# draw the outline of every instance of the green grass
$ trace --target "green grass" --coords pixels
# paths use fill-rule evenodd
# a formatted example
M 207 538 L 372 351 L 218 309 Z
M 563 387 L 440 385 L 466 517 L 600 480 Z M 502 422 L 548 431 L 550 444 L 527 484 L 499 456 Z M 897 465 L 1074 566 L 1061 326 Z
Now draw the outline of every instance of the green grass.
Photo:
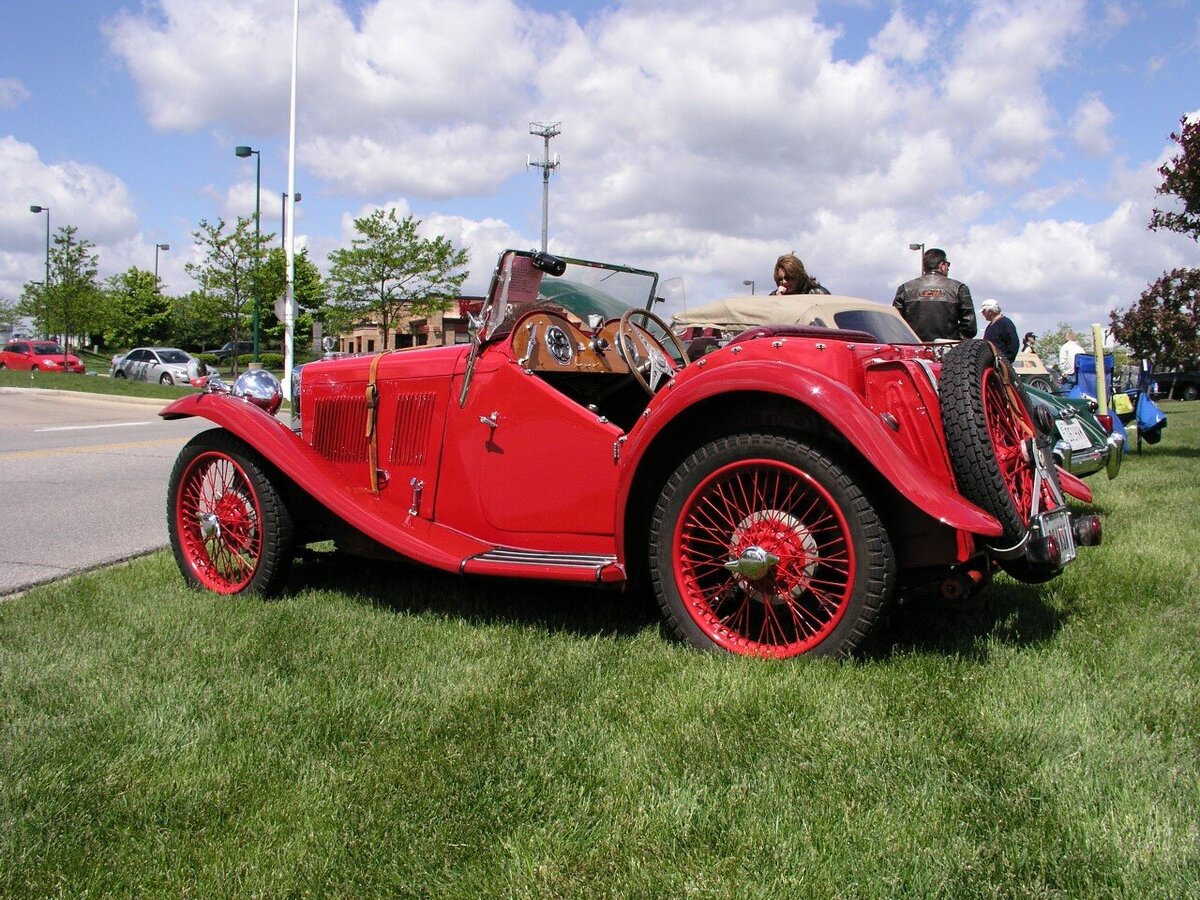
M 1060 579 L 1036 589 L 999 576 L 984 595 L 963 605 L 925 604 L 900 608 L 875 651 L 850 664 L 803 660 L 784 664 L 701 655 L 663 640 L 652 602 L 568 587 L 464 580 L 429 571 L 318 556 L 299 563 L 285 600 L 226 600 L 185 589 L 169 552 L 0 601 L 0 893 L 8 896 L 859 897 L 1182 897 L 1200 894 L 1200 694 L 1198 569 L 1200 404 L 1166 403 L 1169 421 L 1162 443 L 1128 459 L 1118 480 L 1090 479 L 1105 520 L 1105 544 L 1087 549 Z

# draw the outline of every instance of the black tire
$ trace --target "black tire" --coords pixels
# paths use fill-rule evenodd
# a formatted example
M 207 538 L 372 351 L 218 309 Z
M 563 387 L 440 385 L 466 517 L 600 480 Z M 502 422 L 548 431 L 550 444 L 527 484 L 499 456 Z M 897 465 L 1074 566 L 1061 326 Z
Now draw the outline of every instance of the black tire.
M 1195 401 L 1200 394 L 1200 388 L 1193 384 L 1189 384 L 1183 388 L 1180 396 L 1182 401 Z
M 891 542 L 874 507 L 845 470 L 816 449 L 779 435 L 745 434 L 720 438 L 694 451 L 666 482 L 653 512 L 649 547 L 652 582 L 669 631 L 694 647 L 753 656 L 790 657 L 801 655 L 845 657 L 860 647 L 877 624 L 893 594 L 897 570 Z M 733 572 L 724 566 L 735 561 L 741 568 Z
M 277 593 L 286 582 L 295 552 L 293 518 L 260 455 L 248 445 L 225 430 L 215 429 L 197 434 L 179 453 L 169 480 L 167 507 L 169 537 L 178 567 L 190 586 L 225 594 L 257 593 L 265 596 Z
M 163 373 L 159 380 L 160 385 L 167 386 L 173 386 L 174 382 L 172 376 L 168 373 Z
M 955 478 L 962 495 L 997 518 L 1004 531 L 997 544 L 1007 547 L 1016 546 L 1028 536 L 1031 520 L 1034 479 L 1033 464 L 1023 455 L 1022 444 L 1037 431 L 1028 409 L 1016 386 L 1012 367 L 985 341 L 973 340 L 958 344 L 944 355 L 939 389 L 944 430 Z M 1015 577 L 1028 581 L 1046 580 L 1053 575 L 1043 569 L 1033 569 L 1019 560 L 1002 561 L 1003 568 Z M 1040 507 L 1044 509 L 1053 503 L 1052 487 L 1043 484 Z M 1057 472 L 1051 458 L 1047 469 L 1057 488 Z
M 114 372 L 112 377 L 119 379 L 123 379 L 127 377 L 125 373 L 122 369 L 118 369 Z

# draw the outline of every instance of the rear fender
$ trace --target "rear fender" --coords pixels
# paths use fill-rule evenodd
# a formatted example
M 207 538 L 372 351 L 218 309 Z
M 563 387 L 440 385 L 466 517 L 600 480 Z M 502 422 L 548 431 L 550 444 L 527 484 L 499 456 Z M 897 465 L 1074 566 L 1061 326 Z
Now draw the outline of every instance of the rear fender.
M 959 495 L 951 485 L 932 476 L 924 466 L 901 447 L 894 432 L 847 386 L 810 369 L 783 366 L 773 361 L 742 360 L 735 365 L 721 367 L 719 379 L 700 375 L 678 380 L 659 394 L 651 405 L 652 413 L 632 431 L 622 453 L 627 471 L 618 496 L 619 509 L 625 509 L 634 475 L 660 434 L 678 416 L 696 404 L 720 394 L 735 392 L 770 394 L 788 398 L 811 409 L 858 451 L 908 502 L 946 526 L 988 537 L 999 536 L 1003 531 L 997 519 Z
M 333 514 L 379 543 L 410 559 L 447 571 L 457 571 L 466 557 L 490 550 L 491 546 L 437 525 L 422 517 L 407 515 L 400 521 L 383 516 L 379 495 L 345 485 L 334 467 L 318 454 L 284 423 L 242 399 L 220 394 L 197 393 L 174 401 L 159 413 L 168 420 L 190 417 L 205 418 L 244 441 L 273 466 Z

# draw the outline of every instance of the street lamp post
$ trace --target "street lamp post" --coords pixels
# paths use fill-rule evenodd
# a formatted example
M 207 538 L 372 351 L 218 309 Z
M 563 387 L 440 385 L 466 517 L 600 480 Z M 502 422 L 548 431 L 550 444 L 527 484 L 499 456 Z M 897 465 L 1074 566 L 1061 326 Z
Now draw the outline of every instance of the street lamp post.
M 158 292 L 159 288 L 158 271 L 159 273 L 159 251 L 169 251 L 171 246 L 167 243 L 156 243 L 155 248 L 155 268 L 154 272 L 155 276 L 155 291 Z
M 50 226 L 49 207 L 38 205 L 30 205 L 30 211 L 36 214 L 45 213 L 46 217 L 45 267 L 45 274 L 43 296 L 48 303 L 50 280 L 49 276 L 50 264 Z M 64 316 L 64 366 L 65 364 L 65 355 L 67 339 L 66 332 L 66 321 Z
M 256 160 L 256 196 L 255 219 L 255 269 L 257 265 L 260 236 L 260 200 L 261 178 L 261 152 L 245 145 L 240 145 L 235 148 L 235 155 L 240 158 L 247 158 L 253 155 Z M 254 285 L 253 314 L 252 324 L 253 332 L 253 359 L 256 364 L 259 360 L 259 327 L 260 311 L 257 278 Z
M 287 200 L 288 196 L 287 192 L 281 192 L 281 204 L 282 208 L 281 217 L 281 248 L 286 251 L 286 244 L 285 237 L 287 222 Z M 295 196 L 295 202 L 300 202 L 302 198 L 301 192 L 297 192 Z
M 754 295 L 755 293 L 755 280 L 745 280 L 742 282 L 744 286 L 749 286 L 751 289 L 751 294 Z
M 922 274 L 924 274 L 923 259 L 925 248 L 925 244 L 923 243 L 909 243 L 908 248 L 913 251 L 919 251 L 921 255 L 920 270 Z

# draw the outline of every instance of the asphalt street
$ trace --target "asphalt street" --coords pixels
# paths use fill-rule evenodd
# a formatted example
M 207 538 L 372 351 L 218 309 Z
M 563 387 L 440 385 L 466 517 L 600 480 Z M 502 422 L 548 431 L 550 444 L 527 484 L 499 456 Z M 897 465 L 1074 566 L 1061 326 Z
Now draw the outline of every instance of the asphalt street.
M 157 415 L 166 402 L 69 392 L 0 388 L 0 597 L 83 571 L 143 555 L 167 545 L 166 486 L 177 452 L 194 434 L 213 426 L 205 420 L 191 419 L 166 422 Z

